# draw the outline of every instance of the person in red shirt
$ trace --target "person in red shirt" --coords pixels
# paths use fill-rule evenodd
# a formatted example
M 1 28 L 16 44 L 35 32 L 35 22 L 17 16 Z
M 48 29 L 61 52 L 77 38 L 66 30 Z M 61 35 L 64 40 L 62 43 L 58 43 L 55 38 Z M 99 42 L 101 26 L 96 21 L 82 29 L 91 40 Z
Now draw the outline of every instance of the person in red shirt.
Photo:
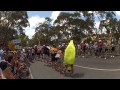
M 82 42 L 80 45 L 82 52 L 82 56 L 84 59 L 85 56 L 86 46 L 85 42 Z
M 100 58 L 102 50 L 103 46 L 103 44 L 102 40 L 99 40 L 98 43 L 98 55 Z

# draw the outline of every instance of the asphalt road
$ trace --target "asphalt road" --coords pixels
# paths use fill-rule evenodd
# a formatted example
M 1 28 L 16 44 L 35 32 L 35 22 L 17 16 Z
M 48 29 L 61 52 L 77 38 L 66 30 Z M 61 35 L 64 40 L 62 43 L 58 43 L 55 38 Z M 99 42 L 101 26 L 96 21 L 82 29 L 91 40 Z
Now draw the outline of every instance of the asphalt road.
M 81 57 L 76 58 L 75 64 L 74 67 L 74 73 L 72 77 L 66 77 L 58 72 L 57 72 L 53 69 L 51 68 L 53 67 L 46 66 L 44 62 L 36 61 L 32 64 L 30 68 L 31 72 L 32 75 L 31 75 L 33 79 L 120 79 L 120 56 L 118 56 L 114 58 L 110 58 L 105 60 L 106 59 L 92 57 L 86 58 L 79 58 Z

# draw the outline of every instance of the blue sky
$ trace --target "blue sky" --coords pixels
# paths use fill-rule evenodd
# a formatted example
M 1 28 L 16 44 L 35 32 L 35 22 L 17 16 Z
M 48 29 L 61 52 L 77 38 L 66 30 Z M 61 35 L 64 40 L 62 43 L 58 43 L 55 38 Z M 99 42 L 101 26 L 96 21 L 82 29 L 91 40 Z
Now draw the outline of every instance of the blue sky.
M 58 15 L 59 15 L 61 11 L 27 11 L 29 19 L 28 17 L 29 24 L 30 22 L 30 27 L 27 27 L 25 30 L 26 35 L 30 36 L 29 37 L 29 38 L 33 38 L 32 37 L 35 33 L 35 27 L 38 23 L 43 22 L 44 22 L 45 18 L 45 17 L 49 17 L 53 20 L 51 21 L 54 22 L 56 20 Z M 68 12 L 72 12 L 74 11 L 70 11 Z M 64 11 L 67 12 L 69 11 Z
M 52 12 L 53 11 L 27 11 L 29 18 L 33 16 L 38 15 L 41 17 L 50 17 Z
M 56 18 L 57 20 L 57 17 L 60 13 L 62 11 L 27 11 L 28 15 L 29 18 L 28 18 L 30 25 L 30 27 L 27 27 L 25 30 L 26 35 L 30 36 L 29 37 L 29 38 L 33 38 L 32 37 L 35 33 L 35 25 L 36 27 L 37 23 L 44 22 L 45 18 L 46 17 L 50 17 L 53 21 L 53 23 Z M 116 11 L 117 18 L 120 19 L 120 11 Z M 96 18 L 96 27 L 100 26 L 99 25 L 99 22 Z M 69 11 L 70 12 L 75 12 L 73 11 Z M 67 11 L 65 11 L 65 12 L 69 12 Z
M 39 15 L 41 17 L 50 17 L 53 12 L 57 12 L 55 11 L 27 11 L 29 17 L 31 17 L 35 15 Z M 75 12 L 73 11 L 64 11 L 67 12 Z M 58 10 L 58 12 L 59 12 L 59 11 Z

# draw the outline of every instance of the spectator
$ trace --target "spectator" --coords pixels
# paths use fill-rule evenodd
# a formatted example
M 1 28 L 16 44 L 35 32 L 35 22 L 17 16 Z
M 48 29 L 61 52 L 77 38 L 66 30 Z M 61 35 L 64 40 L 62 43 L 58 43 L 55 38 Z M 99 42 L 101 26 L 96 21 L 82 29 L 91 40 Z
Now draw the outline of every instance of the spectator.
M 102 40 L 99 40 L 98 43 L 98 56 L 101 57 L 101 53 L 103 48 L 103 44 Z
M 15 77 L 13 75 L 11 66 L 8 62 L 4 61 L 3 60 L 0 64 L 0 68 L 1 68 L 3 72 L 3 76 L 4 75 L 6 79 L 15 79 Z
M 6 79 L 4 75 L 3 74 L 1 67 L 0 69 L 0 79 Z

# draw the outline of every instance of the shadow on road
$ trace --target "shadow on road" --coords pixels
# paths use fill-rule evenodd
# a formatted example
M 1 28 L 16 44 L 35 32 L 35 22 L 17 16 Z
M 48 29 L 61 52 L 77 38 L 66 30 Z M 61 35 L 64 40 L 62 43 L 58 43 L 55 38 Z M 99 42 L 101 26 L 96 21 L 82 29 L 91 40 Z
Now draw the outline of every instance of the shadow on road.
M 84 73 L 76 73 L 72 75 L 71 78 L 80 78 L 84 77 Z
M 44 66 L 51 67 L 53 66 L 50 64 L 44 64 Z

